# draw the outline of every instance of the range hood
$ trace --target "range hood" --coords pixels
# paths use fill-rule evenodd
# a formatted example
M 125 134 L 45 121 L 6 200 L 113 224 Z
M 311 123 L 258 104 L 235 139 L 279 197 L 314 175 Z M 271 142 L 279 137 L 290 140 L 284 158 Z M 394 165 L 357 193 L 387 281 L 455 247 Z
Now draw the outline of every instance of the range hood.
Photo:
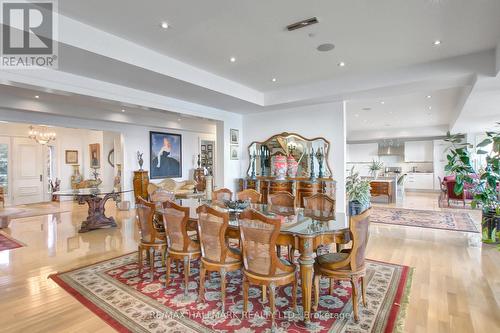
M 378 145 L 378 155 L 381 156 L 404 156 L 404 143 L 400 142 L 380 142 Z

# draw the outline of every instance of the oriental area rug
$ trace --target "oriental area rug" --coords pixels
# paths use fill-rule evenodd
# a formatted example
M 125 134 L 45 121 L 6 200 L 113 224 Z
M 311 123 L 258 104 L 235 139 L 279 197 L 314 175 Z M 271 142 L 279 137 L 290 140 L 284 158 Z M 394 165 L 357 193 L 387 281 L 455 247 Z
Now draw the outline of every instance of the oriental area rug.
M 479 233 L 478 229 L 475 223 L 469 214 L 465 212 L 429 211 L 421 210 L 394 208 L 379 207 L 373 206 L 370 218 L 370 222 L 379 223 L 400 225 L 429 228 Z
M 161 266 L 161 260 L 156 260 L 154 277 L 151 282 L 149 270 L 146 266 L 141 275 L 138 274 L 137 254 L 133 253 L 71 271 L 52 275 L 53 280 L 111 326 L 121 332 L 269 332 L 271 328 L 271 320 L 269 310 L 269 297 L 263 302 L 261 287 L 251 286 L 249 292 L 249 313 L 243 316 L 242 273 L 238 271 L 227 274 L 226 304 L 225 311 L 221 312 L 220 285 L 220 277 L 217 273 L 207 274 L 205 286 L 205 300 L 197 301 L 199 280 L 198 261 L 192 263 L 191 276 L 187 298 L 183 292 L 183 273 L 178 273 L 173 264 L 169 288 L 164 288 L 165 268 Z M 284 286 L 276 289 L 276 327 L 278 332 L 402 332 L 411 283 L 412 270 L 410 267 L 369 260 L 367 264 L 367 307 L 360 306 L 360 319 L 357 324 L 352 317 L 351 286 L 348 281 L 337 281 L 333 294 L 328 294 L 329 281 L 325 279 L 321 284 L 321 294 L 318 311 L 312 314 L 311 324 L 305 327 L 301 313 L 301 305 L 295 313 L 291 307 L 292 286 Z M 301 295 L 299 286 L 297 304 L 301 304 Z
M 0 232 L 0 251 L 9 250 L 22 247 L 24 246 L 22 243 L 16 240 L 10 236 L 2 232 Z

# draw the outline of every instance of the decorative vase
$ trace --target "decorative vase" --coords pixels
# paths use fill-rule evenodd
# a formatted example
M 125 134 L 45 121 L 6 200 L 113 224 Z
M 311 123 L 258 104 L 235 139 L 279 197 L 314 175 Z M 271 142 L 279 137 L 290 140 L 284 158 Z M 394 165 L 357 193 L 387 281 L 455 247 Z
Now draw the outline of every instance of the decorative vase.
M 196 182 L 196 187 L 195 187 L 197 192 L 202 192 L 204 191 L 206 187 L 205 170 L 204 168 L 198 168 L 194 170 L 194 179 Z
M 83 180 L 82 176 L 80 174 L 79 165 L 72 165 L 73 169 L 73 174 L 71 177 L 71 188 L 73 189 L 77 188 L 78 184 L 82 182 Z
M 287 160 L 287 162 L 288 176 L 292 178 L 296 177 L 297 172 L 298 168 L 298 163 L 294 158 L 292 155 L 290 155 Z
M 287 160 L 286 156 L 282 155 L 276 155 L 274 161 L 274 168 L 277 181 L 278 180 L 284 180 L 286 176 L 287 170 Z

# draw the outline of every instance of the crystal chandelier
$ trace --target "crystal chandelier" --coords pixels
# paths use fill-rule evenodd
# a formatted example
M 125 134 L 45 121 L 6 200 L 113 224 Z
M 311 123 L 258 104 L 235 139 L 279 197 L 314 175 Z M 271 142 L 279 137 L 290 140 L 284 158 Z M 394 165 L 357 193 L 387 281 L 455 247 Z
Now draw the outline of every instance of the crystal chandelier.
M 48 130 L 50 129 L 46 127 L 42 127 L 36 128 L 30 125 L 29 138 L 34 140 L 38 143 L 44 145 L 48 144 L 50 142 L 55 140 L 56 138 L 56 133 Z

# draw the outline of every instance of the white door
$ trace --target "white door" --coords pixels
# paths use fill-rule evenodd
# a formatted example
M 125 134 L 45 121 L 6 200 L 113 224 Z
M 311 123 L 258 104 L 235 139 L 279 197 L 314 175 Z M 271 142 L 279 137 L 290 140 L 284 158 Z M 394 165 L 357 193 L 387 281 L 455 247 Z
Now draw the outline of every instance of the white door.
M 14 138 L 13 145 L 13 187 L 12 196 L 14 205 L 42 202 L 44 200 L 43 195 L 43 169 L 42 146 L 30 139 L 22 138 Z

